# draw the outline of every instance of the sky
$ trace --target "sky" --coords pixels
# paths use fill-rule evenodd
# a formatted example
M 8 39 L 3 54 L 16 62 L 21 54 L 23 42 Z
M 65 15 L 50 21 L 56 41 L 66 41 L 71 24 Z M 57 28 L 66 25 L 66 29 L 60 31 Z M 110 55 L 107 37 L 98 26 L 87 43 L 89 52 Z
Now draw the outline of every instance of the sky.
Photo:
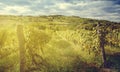
M 120 22 L 120 0 L 0 0 L 0 15 L 31 15 L 35 16 L 40 15 L 60 15 L 73 16 L 77 16 L 85 18 L 89 18 L 98 19 L 107 20 L 116 22 Z

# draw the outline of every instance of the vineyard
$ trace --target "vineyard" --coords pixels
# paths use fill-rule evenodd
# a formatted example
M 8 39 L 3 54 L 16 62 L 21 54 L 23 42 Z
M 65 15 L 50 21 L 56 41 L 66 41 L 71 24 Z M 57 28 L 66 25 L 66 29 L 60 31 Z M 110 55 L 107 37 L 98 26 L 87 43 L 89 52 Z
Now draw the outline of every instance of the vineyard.
M 98 20 L 83 18 L 78 17 L 74 16 L 50 15 L 52 16 L 16 16 L 0 15 L 0 72 L 99 72 L 101 68 L 105 67 L 104 66 L 103 57 L 101 46 L 101 41 L 103 44 L 102 43 L 103 46 L 105 51 L 106 63 L 106 67 L 113 70 L 113 71 L 118 72 L 120 71 L 120 23 L 112 22 L 104 20 Z

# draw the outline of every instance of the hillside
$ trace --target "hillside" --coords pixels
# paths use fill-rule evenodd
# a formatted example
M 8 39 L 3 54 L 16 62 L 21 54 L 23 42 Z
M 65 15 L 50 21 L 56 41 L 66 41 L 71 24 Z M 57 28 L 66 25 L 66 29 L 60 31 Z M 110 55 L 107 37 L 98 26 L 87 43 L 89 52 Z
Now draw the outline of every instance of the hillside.
M 75 16 L 64 16 L 60 15 L 42 16 L 16 16 L 0 15 L 0 72 L 20 72 L 20 67 L 21 57 L 23 61 L 23 62 L 22 66 L 25 68 L 25 72 L 79 72 L 83 71 L 88 72 L 98 72 L 103 63 L 102 61 L 102 57 L 101 50 L 99 47 L 99 36 L 97 31 L 99 29 L 105 33 L 105 38 L 104 36 L 105 42 L 104 41 L 105 46 L 105 51 L 107 56 L 107 60 L 108 62 L 112 62 L 110 66 L 110 68 L 115 69 L 119 72 L 120 71 L 119 66 L 120 68 L 120 57 L 119 59 L 120 53 L 120 23 L 112 22 L 104 20 L 96 20 L 92 19 L 82 18 Z M 98 28 L 98 23 L 100 23 L 100 25 Z M 23 36 L 20 34 L 23 33 Z M 19 52 L 22 51 L 24 52 Z

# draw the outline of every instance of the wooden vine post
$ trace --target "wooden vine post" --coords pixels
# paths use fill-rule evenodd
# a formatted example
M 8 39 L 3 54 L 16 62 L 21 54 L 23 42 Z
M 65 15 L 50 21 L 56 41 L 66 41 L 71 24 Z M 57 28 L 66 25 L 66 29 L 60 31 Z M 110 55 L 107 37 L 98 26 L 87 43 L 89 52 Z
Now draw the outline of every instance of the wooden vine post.
M 101 29 L 102 25 L 98 22 L 98 27 L 97 25 L 98 30 L 97 28 L 98 33 L 99 43 L 99 47 L 101 50 L 102 54 L 103 66 L 104 67 L 108 66 L 107 65 L 106 57 L 105 50 L 104 45 L 105 47 L 105 37 L 106 35 L 104 27 L 102 28 Z
M 25 42 L 23 30 L 23 26 L 21 25 L 17 25 L 17 33 L 19 45 L 19 49 L 20 59 L 20 72 L 25 72 Z

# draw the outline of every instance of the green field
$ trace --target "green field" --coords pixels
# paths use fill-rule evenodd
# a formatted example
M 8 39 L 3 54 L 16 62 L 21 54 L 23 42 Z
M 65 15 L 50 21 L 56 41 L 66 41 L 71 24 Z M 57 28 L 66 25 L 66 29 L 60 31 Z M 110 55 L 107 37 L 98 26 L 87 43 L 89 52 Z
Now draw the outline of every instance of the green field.
M 16 16 L 4 15 L 0 15 L 0 72 L 20 72 L 21 62 L 25 63 L 23 64 L 22 64 L 25 71 L 26 72 L 99 72 L 100 68 L 101 68 L 103 63 L 102 58 L 101 50 L 99 47 L 99 40 L 97 30 L 98 30 L 97 25 L 99 21 L 101 24 L 100 29 L 106 32 L 105 41 L 105 50 L 107 58 L 107 60 L 109 63 L 109 69 L 115 69 L 116 72 L 120 72 L 120 57 L 119 59 L 120 53 L 120 23 L 112 22 L 104 20 L 96 20 L 92 19 L 82 18 L 75 16 L 64 16 L 60 15 L 42 16 Z M 23 36 L 19 34 L 22 30 Z M 21 26 L 21 28 L 18 27 Z

